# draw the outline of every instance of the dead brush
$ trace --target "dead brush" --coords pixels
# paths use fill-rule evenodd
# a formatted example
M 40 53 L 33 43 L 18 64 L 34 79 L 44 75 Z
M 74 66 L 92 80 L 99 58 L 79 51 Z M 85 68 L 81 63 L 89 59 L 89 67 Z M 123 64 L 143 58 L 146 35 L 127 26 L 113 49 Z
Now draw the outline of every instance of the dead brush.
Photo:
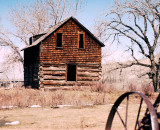
M 101 92 L 106 92 L 106 90 L 104 84 L 101 82 L 97 82 L 99 83 L 94 83 L 94 84 L 90 86 L 91 92 L 98 92 L 103 93 Z
M 106 83 L 99 82 L 97 83 L 96 83 L 91 86 L 90 87 L 90 91 L 93 92 L 106 93 L 110 93 L 114 91 L 115 90 L 114 86 L 106 84 Z
M 64 100 L 64 96 L 65 96 L 63 92 L 61 91 L 57 91 L 56 93 L 50 92 L 46 92 L 38 90 L 21 88 L 22 89 L 5 90 L 1 90 L 0 93 L 0 106 L 12 106 L 23 107 L 27 107 L 33 105 L 50 106 L 52 106 L 56 104 L 63 104 Z
M 142 93 L 143 93 L 147 96 L 149 97 L 153 95 L 154 91 L 154 89 L 153 85 L 152 85 L 148 83 L 149 84 L 142 84 L 141 89 Z
M 128 85 L 127 91 L 137 91 L 137 86 L 131 83 Z
M 95 90 L 99 92 L 83 91 L 77 91 L 65 90 L 47 91 L 43 91 L 31 89 L 19 88 L 14 88 L 16 89 L 9 90 L 1 89 L 0 92 L 0 108 L 3 106 L 10 106 L 23 107 L 21 108 L 27 107 L 33 105 L 39 105 L 43 107 L 61 105 L 67 104 L 69 105 L 80 106 L 84 106 L 90 104 L 104 104 L 105 102 L 105 94 L 107 93 L 102 93 L 103 91 L 103 89 L 101 89 Z

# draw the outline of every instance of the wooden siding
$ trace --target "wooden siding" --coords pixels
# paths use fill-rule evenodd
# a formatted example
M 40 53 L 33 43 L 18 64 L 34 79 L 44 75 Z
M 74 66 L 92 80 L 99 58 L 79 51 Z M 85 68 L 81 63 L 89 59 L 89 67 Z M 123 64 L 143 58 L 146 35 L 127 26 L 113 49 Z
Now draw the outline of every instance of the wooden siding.
M 62 86 L 68 86 L 70 87 L 75 85 L 82 86 L 87 86 L 93 83 L 98 81 L 101 77 L 101 46 L 98 44 L 96 42 L 93 38 L 81 28 L 71 19 L 55 32 L 50 35 L 38 45 L 24 50 L 24 70 L 25 86 L 31 86 L 34 88 L 59 88 Z M 76 81 L 67 81 L 67 65 L 69 64 L 73 64 L 77 66 L 76 73 Z M 56 33 L 62 33 L 62 47 L 58 48 L 56 46 Z M 78 38 L 80 33 L 84 34 L 84 48 L 79 48 L 79 40 Z
M 98 44 L 86 33 L 71 19 L 65 24 L 55 32 L 53 33 L 47 38 L 42 42 L 41 47 L 43 49 L 43 53 L 40 56 L 40 61 L 41 63 L 45 62 L 54 63 L 101 63 L 101 46 Z M 83 33 L 85 37 L 85 45 L 84 49 L 81 49 L 78 47 L 79 41 L 78 39 L 79 33 Z M 63 33 L 62 36 L 62 48 L 56 48 L 56 33 Z

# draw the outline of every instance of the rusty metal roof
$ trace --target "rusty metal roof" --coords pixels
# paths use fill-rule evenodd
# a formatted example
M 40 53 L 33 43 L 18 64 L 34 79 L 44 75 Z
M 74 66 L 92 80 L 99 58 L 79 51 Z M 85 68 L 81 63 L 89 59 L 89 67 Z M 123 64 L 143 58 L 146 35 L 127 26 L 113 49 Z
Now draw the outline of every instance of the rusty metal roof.
M 43 33 L 45 34 L 38 39 L 31 44 L 33 45 L 29 45 L 22 49 L 20 50 L 26 50 L 24 49 L 30 48 L 37 45 L 52 33 L 56 31 L 58 29 L 68 21 L 71 19 L 84 29 L 93 39 L 97 41 L 98 44 L 102 47 L 106 46 L 96 37 L 86 28 L 75 18 L 73 17 L 68 17 L 70 18 L 63 20 L 65 21 L 60 22 L 47 30 L 47 31 Z

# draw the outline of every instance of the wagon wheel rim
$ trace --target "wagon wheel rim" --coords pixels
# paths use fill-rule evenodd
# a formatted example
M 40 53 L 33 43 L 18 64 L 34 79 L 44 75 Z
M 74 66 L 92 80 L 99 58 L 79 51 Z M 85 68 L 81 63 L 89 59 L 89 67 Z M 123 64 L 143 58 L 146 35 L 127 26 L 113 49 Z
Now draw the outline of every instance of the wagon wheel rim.
M 124 128 L 126 129 L 124 130 L 127 130 L 127 125 L 128 119 L 127 121 L 128 116 L 128 112 L 129 100 L 129 96 L 133 94 L 136 94 L 140 96 L 141 98 L 140 104 L 138 109 L 138 113 L 136 119 L 135 128 L 133 129 L 137 130 L 136 129 L 138 125 L 138 129 L 140 129 L 140 125 L 138 119 L 139 121 L 139 117 L 141 110 L 142 103 L 143 103 L 144 101 L 147 106 L 147 110 L 150 114 L 151 124 L 152 130 L 158 130 L 159 128 L 157 116 L 156 112 L 152 104 L 149 100 L 144 94 L 137 92 L 128 92 L 124 94 L 119 97 L 114 104 L 112 108 L 108 117 L 108 120 L 107 121 L 105 130 L 111 130 L 112 123 L 115 115 L 117 112 L 118 117 L 120 118 L 121 122 L 122 123 Z M 118 110 L 118 107 L 125 98 L 127 98 L 126 107 L 126 109 L 125 122 L 122 118 Z

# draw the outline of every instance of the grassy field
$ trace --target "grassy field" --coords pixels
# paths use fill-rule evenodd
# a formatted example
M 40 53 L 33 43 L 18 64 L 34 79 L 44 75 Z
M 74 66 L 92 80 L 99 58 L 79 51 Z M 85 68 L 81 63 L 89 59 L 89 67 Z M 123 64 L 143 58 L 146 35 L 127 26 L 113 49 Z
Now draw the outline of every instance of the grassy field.
M 73 105 L 69 107 L 55 108 L 55 103 L 47 105 L 48 104 L 43 103 L 41 108 L 29 108 L 25 105 L 23 106 L 11 109 L 0 109 L 0 129 L 78 129 L 83 130 L 98 129 L 96 130 L 104 129 L 110 110 L 115 100 L 124 92 L 114 91 L 112 93 L 108 92 L 103 93 L 86 91 L 58 91 L 59 94 L 63 94 L 63 101 L 61 98 L 61 102 L 57 102 L 57 105 L 63 104 L 67 104 Z M 130 97 L 128 119 L 128 123 L 129 129 L 133 129 L 134 124 L 135 126 L 135 121 L 138 111 L 140 99 L 136 96 L 132 96 L 134 97 Z M 35 90 L 25 90 L 21 90 L 22 95 L 27 97 L 29 91 L 32 98 L 30 99 L 32 103 L 40 103 L 39 101 L 33 102 L 32 99 L 34 100 L 38 97 L 34 92 L 39 93 L 39 98 L 43 95 L 47 101 L 46 94 L 50 96 L 57 92 L 42 92 Z M 113 123 L 113 129 L 118 129 L 123 128 L 122 124 L 116 113 L 115 119 Z M 118 110 L 125 121 L 126 102 L 124 100 Z M 8 91 L 1 90 L 0 93 L 1 95 L 5 93 L 9 96 L 9 95 L 14 97 L 15 92 L 18 96 L 17 92 L 18 90 L 6 90 Z M 9 126 L 5 125 L 6 122 L 12 122 L 14 121 L 18 121 L 21 123 L 17 125 Z M 145 103 L 142 108 L 142 113 L 140 116 L 142 118 L 146 109 Z M 151 98 L 152 103 L 156 97 Z M 71 103 L 71 99 L 78 102 L 76 104 L 73 100 Z M 7 101 L 15 103 L 14 101 L 7 100 Z M 26 98 L 21 98 L 23 102 Z M 68 100 L 64 98 L 70 97 Z M 37 104 L 31 104 L 34 105 L 39 105 Z

